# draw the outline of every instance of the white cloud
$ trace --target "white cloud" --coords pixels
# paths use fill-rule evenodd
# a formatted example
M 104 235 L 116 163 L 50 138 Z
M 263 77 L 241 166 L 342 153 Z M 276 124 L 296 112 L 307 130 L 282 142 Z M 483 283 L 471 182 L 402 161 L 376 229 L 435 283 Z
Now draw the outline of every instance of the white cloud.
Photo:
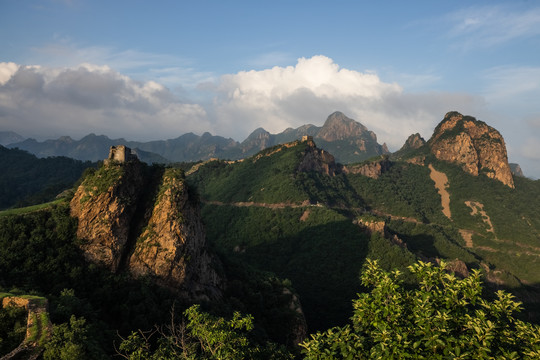
M 81 136 L 93 132 L 114 137 L 124 137 L 134 139 L 159 139 L 176 137 L 190 131 L 199 132 L 210 130 L 205 111 L 201 105 L 181 103 L 167 88 L 155 82 L 139 82 L 112 70 L 106 66 L 85 64 L 72 68 L 55 68 L 20 66 L 0 87 L 0 120 L 3 128 L 19 132 L 23 135 L 37 137 L 66 135 Z
M 5 84 L 13 75 L 19 69 L 19 65 L 16 64 L 11 62 L 5 63 L 7 62 L 1 62 L 0 65 L 0 86 Z
M 296 127 L 308 123 L 322 125 L 327 115 L 338 110 L 362 123 L 377 134 L 380 142 L 386 142 L 395 149 L 399 148 L 410 133 L 421 132 L 423 136 L 429 137 L 434 127 L 450 109 L 474 114 L 483 104 L 482 99 L 464 94 L 433 93 L 415 94 L 408 94 L 397 84 L 384 82 L 374 73 L 365 73 L 341 68 L 326 56 L 315 56 L 308 59 L 300 58 L 295 66 L 277 67 L 260 71 L 250 71 L 222 76 L 212 89 L 218 93 L 214 103 L 214 119 L 218 133 L 238 138 L 239 131 L 244 136 L 257 127 L 262 127 L 272 132 L 279 132 L 288 127 Z
M 466 114 L 478 114 L 483 105 L 482 99 L 465 94 L 451 93 L 407 93 L 397 84 L 384 82 L 373 72 L 361 72 L 342 68 L 325 55 L 299 59 L 295 66 L 281 67 L 225 75 L 213 82 L 207 82 L 201 87 L 212 100 L 201 104 L 186 103 L 158 82 L 151 81 L 139 82 L 106 66 L 87 64 L 66 68 L 19 66 L 0 88 L 0 121 L 7 130 L 19 131 L 22 135 L 41 138 L 64 135 L 83 136 L 90 132 L 116 137 L 144 140 L 175 137 L 188 132 L 201 133 L 205 131 L 242 140 L 254 129 L 262 127 L 276 134 L 289 127 L 297 127 L 309 123 L 321 126 L 328 115 L 337 110 L 362 123 L 377 134 L 380 143 L 387 142 L 391 149 L 397 150 L 411 133 L 419 132 L 428 139 L 435 126 L 448 110 L 457 110 Z

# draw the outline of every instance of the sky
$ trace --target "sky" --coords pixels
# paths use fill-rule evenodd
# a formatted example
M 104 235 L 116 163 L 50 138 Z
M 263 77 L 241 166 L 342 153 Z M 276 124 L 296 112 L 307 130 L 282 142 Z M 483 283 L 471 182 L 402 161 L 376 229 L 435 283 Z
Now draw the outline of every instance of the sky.
M 0 0 L 0 131 L 14 131 L 23 136 L 43 140 L 68 135 L 77 140 L 90 133 L 143 141 L 175 138 L 190 131 L 199 134 L 208 132 L 242 141 L 259 126 L 273 133 L 307 124 L 321 126 L 331 112 L 340 111 L 376 132 L 379 143 L 385 142 L 391 151 L 398 150 L 410 134 L 419 132 L 427 141 L 446 112 L 455 110 L 483 121 L 500 131 L 506 142 L 510 161 L 519 163 L 527 176 L 540 179 L 540 1 L 530 0 L 495 1 L 359 1 L 275 0 L 269 1 L 93 0 Z

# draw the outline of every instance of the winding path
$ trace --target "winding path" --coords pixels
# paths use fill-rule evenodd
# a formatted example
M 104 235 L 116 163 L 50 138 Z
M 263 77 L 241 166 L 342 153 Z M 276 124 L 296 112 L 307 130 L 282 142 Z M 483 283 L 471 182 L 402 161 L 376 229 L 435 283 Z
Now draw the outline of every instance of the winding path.
M 25 338 L 20 345 L 8 354 L 4 355 L 0 360 L 24 359 L 33 360 L 38 358 L 43 350 L 43 342 L 50 337 L 52 330 L 52 326 L 49 319 L 48 310 L 48 303 L 46 298 L 25 296 L 5 296 L 2 300 L 2 307 L 13 306 L 23 307 L 28 311 L 27 322 L 27 329 Z

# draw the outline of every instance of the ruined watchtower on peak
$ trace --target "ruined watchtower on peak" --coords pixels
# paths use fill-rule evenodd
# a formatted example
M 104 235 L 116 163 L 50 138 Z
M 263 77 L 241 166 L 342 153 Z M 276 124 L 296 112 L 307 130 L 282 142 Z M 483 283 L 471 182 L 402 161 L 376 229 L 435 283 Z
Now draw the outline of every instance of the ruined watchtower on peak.
M 301 137 L 301 142 L 307 142 L 308 144 L 309 145 L 315 147 L 315 143 L 313 139 L 313 136 L 305 135 Z
M 124 145 L 118 145 L 112 146 L 110 148 L 108 159 L 103 162 L 107 165 L 113 162 L 118 162 L 122 163 L 127 162 L 133 160 L 138 160 L 137 155 L 133 154 L 130 148 Z

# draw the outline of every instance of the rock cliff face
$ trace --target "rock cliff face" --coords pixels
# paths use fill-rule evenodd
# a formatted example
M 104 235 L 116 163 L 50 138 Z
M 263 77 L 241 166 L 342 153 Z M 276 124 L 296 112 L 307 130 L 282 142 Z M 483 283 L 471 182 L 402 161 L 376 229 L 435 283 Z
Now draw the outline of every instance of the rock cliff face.
M 345 173 L 360 174 L 374 179 L 378 179 L 383 173 L 389 170 L 392 164 L 389 160 L 387 155 L 383 155 L 381 158 L 375 161 L 370 161 L 355 165 L 345 166 L 343 170 Z
M 415 133 L 415 134 L 410 135 L 403 146 L 400 150 L 418 149 L 419 148 L 423 146 L 426 142 L 420 135 L 419 133 Z
M 354 149 L 355 155 L 366 154 L 370 154 L 370 156 L 386 154 L 389 153 L 386 144 L 379 145 L 377 141 L 377 137 L 375 133 L 369 130 L 362 124 L 354 120 L 349 118 L 340 112 L 335 112 L 329 115 L 321 130 L 313 137 L 328 148 L 331 152 L 335 151 L 339 151 L 340 147 Z
M 96 173 L 88 177 L 79 187 L 70 203 L 71 215 L 79 219 L 77 237 L 85 242 L 82 246 L 87 260 L 100 263 L 113 271 L 118 271 L 122 254 L 126 251 L 132 220 L 144 181 L 141 162 L 135 161 L 126 164 L 112 163 L 99 169 Z
M 504 139 L 498 131 L 484 123 L 469 116 L 464 116 L 457 112 L 449 112 L 436 128 L 432 137 L 428 142 L 431 151 L 437 159 L 460 164 L 464 171 L 476 176 L 482 173 L 514 189 L 514 184 L 508 161 Z
M 181 170 L 169 169 L 164 170 L 150 169 L 137 161 L 130 161 L 125 163 L 112 162 L 99 169 L 95 174 L 88 176 L 78 189 L 70 204 L 72 216 L 79 218 L 77 236 L 85 242 L 81 246 L 88 260 L 102 264 L 113 271 L 129 271 L 136 277 L 147 275 L 154 278 L 157 282 L 178 292 L 181 298 L 192 301 L 220 298 L 224 280 L 215 270 L 219 265 L 216 259 L 207 253 L 206 239 L 197 203 L 191 199 Z M 154 198 L 140 194 L 156 194 Z M 161 176 L 161 181 L 150 181 Z
M 274 141 L 271 138 L 271 134 L 263 128 L 258 128 L 250 134 L 242 144 L 242 153 L 249 153 L 259 151 L 271 146 L 274 145 Z
M 181 291 L 186 299 L 206 299 L 219 297 L 219 290 L 222 280 L 212 267 L 213 259 L 206 251 L 206 244 L 205 233 L 197 203 L 190 197 L 180 169 L 166 169 L 163 176 L 157 199 L 147 224 L 137 240 L 134 251 L 129 260 L 129 270 L 137 277 L 145 275 L 151 275 L 164 285 Z
M 315 144 L 312 139 L 307 141 L 307 146 L 302 159 L 296 170 L 307 172 L 312 171 L 322 173 L 333 176 L 340 172 L 341 170 L 336 163 L 333 155 L 321 149 L 317 148 Z

